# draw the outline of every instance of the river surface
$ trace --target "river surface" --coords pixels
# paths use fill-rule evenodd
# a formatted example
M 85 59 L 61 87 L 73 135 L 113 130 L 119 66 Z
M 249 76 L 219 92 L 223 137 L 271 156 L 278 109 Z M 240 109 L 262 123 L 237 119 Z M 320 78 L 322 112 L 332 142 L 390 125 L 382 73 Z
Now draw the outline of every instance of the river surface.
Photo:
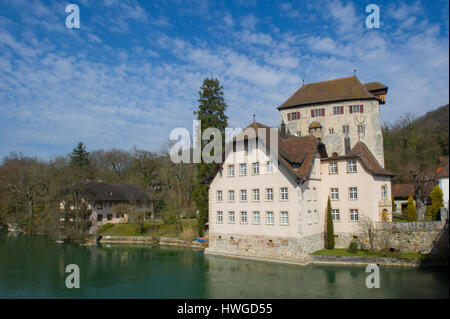
M 201 251 L 185 248 L 131 245 L 104 245 L 85 247 L 72 244 L 57 244 L 42 236 L 33 236 L 1 232 L 0 237 L 0 298 L 449 298 L 449 276 L 447 268 L 420 269 L 386 267 L 380 266 L 380 288 L 368 289 L 365 285 L 366 276 L 365 267 L 355 266 L 330 266 L 320 265 L 298 266 L 241 260 L 222 257 L 205 256 Z M 66 278 L 69 274 L 64 271 L 68 264 L 77 264 L 80 270 L 80 288 L 68 289 L 65 284 Z

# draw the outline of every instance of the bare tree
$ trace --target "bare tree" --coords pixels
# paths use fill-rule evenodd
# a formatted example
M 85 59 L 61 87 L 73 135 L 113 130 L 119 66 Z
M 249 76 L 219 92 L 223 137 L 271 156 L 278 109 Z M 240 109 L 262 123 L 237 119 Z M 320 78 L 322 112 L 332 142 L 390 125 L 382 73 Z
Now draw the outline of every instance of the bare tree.
M 377 224 L 368 217 L 363 215 L 359 217 L 358 224 L 358 228 L 360 233 L 367 237 L 368 243 L 369 241 L 370 250 L 373 252 L 375 248 L 374 247 L 375 240 L 377 231 L 376 225 Z

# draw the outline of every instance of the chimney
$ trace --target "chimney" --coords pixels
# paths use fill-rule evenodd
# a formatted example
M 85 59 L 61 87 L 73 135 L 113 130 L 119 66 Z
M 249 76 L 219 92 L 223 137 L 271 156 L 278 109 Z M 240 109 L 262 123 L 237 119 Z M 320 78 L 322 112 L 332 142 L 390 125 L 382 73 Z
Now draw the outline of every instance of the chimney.
M 351 149 L 350 146 L 350 139 L 347 135 L 344 139 L 345 151 L 345 155 L 348 155 L 349 154 Z

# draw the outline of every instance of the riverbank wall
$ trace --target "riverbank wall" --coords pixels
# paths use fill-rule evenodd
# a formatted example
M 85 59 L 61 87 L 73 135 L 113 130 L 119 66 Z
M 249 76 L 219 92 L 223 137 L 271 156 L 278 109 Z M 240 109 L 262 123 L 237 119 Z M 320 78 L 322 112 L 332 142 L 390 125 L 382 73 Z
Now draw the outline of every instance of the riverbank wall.
M 172 246 L 187 247 L 199 249 L 203 249 L 206 244 L 195 241 L 189 242 L 177 238 L 167 237 L 162 237 L 140 236 L 101 236 L 97 241 L 98 243 L 103 244 L 148 244 L 155 245 Z M 95 243 L 91 241 L 90 244 Z

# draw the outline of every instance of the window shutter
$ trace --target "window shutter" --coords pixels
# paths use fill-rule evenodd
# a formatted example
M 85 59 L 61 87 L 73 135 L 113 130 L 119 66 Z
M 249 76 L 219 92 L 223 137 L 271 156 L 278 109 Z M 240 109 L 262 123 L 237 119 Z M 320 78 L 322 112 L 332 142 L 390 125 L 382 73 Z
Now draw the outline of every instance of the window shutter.
M 364 109 L 363 105 L 360 105 L 360 113 L 364 113 Z
M 340 106 L 340 114 L 344 114 L 343 106 Z
M 349 113 L 352 113 L 352 105 L 349 105 Z
M 291 114 L 289 112 L 287 115 L 287 119 L 289 122 L 291 118 Z
M 300 119 L 300 112 L 297 112 L 297 119 Z
M 322 116 L 325 116 L 325 110 L 326 109 L 322 108 Z
M 314 110 L 311 110 L 311 117 L 314 117 Z

